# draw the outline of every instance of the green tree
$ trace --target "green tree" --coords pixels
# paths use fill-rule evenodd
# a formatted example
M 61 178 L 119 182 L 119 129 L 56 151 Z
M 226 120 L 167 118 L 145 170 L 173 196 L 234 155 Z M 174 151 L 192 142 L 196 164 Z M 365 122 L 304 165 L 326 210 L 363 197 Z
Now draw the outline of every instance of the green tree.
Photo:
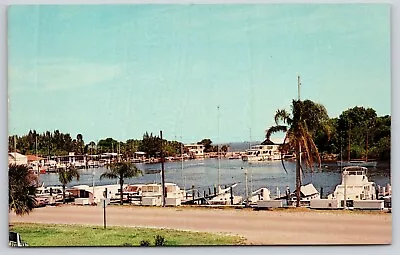
M 63 193 L 63 202 L 65 205 L 65 193 L 66 185 L 72 181 L 75 177 L 76 178 L 78 182 L 80 178 L 79 170 L 72 165 L 71 165 L 66 168 L 60 168 L 58 171 L 59 180 L 62 185 Z
M 161 149 L 161 138 L 157 136 L 153 136 L 153 134 L 152 133 L 148 134 L 148 132 L 146 132 L 143 136 L 143 138 L 139 148 L 140 151 L 146 152 L 149 157 L 155 157 L 160 153 Z
M 107 171 L 103 173 L 100 177 L 100 179 L 105 179 L 103 178 L 112 179 L 117 179 L 119 180 L 120 188 L 120 203 L 122 206 L 123 202 L 123 188 L 124 180 L 127 178 L 137 177 L 142 175 L 142 171 L 137 168 L 136 165 L 135 165 L 130 162 L 124 161 L 122 162 L 118 162 L 109 164 L 107 167 Z
M 214 148 L 213 148 L 211 139 L 205 138 L 207 139 L 204 139 L 197 143 L 198 144 L 202 144 L 204 147 L 204 152 L 210 152 L 214 151 Z
M 296 207 L 300 206 L 300 188 L 302 184 L 302 178 L 303 168 L 301 162 L 305 163 L 306 169 L 313 171 L 315 162 L 316 162 L 320 168 L 321 161 L 318 149 L 314 143 L 313 136 L 318 129 L 322 129 L 329 133 L 329 131 L 326 124 L 329 119 L 327 112 L 324 106 L 313 102 L 309 100 L 302 101 L 300 100 L 292 100 L 292 111 L 290 114 L 285 110 L 277 110 L 277 111 L 274 117 L 276 125 L 269 128 L 266 132 L 266 139 L 270 141 L 270 137 L 273 133 L 280 132 L 286 132 L 284 143 L 282 150 L 293 150 L 296 154 L 296 192 L 297 202 Z
M 10 164 L 9 167 L 9 207 L 9 211 L 14 211 L 18 215 L 29 214 L 37 204 L 35 197 L 36 191 L 36 185 L 35 176 L 31 173 L 26 165 L 22 165 Z
M 373 130 L 375 126 L 377 116 L 375 110 L 371 108 L 367 108 L 361 107 L 356 106 L 345 111 L 343 111 L 338 120 L 338 132 L 341 140 L 346 144 L 351 146 L 343 146 L 343 153 L 347 153 L 348 157 L 353 158 L 362 158 L 366 156 L 367 140 L 369 145 L 374 143 Z

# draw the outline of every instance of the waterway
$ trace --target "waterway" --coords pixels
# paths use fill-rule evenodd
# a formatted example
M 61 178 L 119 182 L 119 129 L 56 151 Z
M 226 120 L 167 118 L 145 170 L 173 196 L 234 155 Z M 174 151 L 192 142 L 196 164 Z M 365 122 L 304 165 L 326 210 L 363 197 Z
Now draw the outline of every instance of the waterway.
M 202 160 L 190 160 L 182 162 L 165 162 L 165 176 L 166 182 L 170 182 L 178 184 L 178 186 L 189 189 L 193 186 L 202 193 L 217 185 L 219 179 L 222 186 L 238 183 L 234 190 L 235 194 L 243 195 L 245 191 L 245 171 L 247 171 L 248 183 L 249 190 L 256 190 L 262 187 L 267 187 L 274 196 L 278 187 L 282 194 L 288 186 L 292 192 L 295 187 L 295 162 L 289 161 L 284 161 L 287 170 L 287 174 L 279 161 L 256 163 L 250 163 L 237 160 L 221 159 L 218 164 L 218 159 L 206 159 Z M 305 172 L 303 178 L 303 184 L 311 183 L 320 191 L 322 186 L 324 196 L 332 192 L 341 181 L 341 169 L 334 164 L 325 164 L 320 171 L 317 169 L 313 172 Z M 107 169 L 103 168 L 93 168 L 85 170 L 80 170 L 80 181 L 73 180 L 68 186 L 71 186 L 83 184 L 91 186 L 93 182 L 97 185 L 102 185 L 117 184 L 117 180 L 104 179 L 100 180 L 100 175 Z M 369 180 L 374 182 L 378 185 L 383 186 L 391 182 L 390 177 L 390 165 L 381 163 L 375 168 L 370 168 L 368 171 Z M 135 178 L 130 178 L 125 180 L 125 184 L 146 183 L 161 183 L 161 178 L 160 174 L 144 174 L 143 176 Z M 45 186 L 54 185 L 60 185 L 57 173 L 48 173 L 40 175 L 40 182 L 43 182 Z M 161 164 L 136 164 L 141 171 L 161 169 Z

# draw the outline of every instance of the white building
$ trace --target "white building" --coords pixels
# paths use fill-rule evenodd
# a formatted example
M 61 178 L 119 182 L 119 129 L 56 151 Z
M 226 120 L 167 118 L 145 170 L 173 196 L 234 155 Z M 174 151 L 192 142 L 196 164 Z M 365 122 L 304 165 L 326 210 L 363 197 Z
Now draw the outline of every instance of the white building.
M 28 160 L 27 156 L 21 154 L 16 152 L 9 152 L 8 155 L 8 163 L 11 164 L 22 165 L 26 165 L 28 164 Z
M 200 144 L 186 144 L 188 145 L 184 145 L 185 149 L 189 152 L 189 155 L 195 158 L 204 158 L 204 145 Z

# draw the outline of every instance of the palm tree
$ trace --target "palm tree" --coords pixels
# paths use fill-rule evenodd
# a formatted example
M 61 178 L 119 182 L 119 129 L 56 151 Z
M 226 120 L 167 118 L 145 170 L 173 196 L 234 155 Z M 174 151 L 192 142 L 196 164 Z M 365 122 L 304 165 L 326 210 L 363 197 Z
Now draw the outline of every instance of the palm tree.
M 59 180 L 62 185 L 63 191 L 63 204 L 65 204 L 65 193 L 66 185 L 69 183 L 75 178 L 76 178 L 78 182 L 80 178 L 80 175 L 77 168 L 76 168 L 72 165 L 70 165 L 65 168 L 61 168 L 58 170 Z
M 37 204 L 35 197 L 36 191 L 36 183 L 35 176 L 31 173 L 26 165 L 22 165 L 10 164 L 9 167 L 9 211 L 14 211 L 18 215 L 29 214 Z
M 142 171 L 137 168 L 136 165 L 132 164 L 133 163 L 126 161 L 122 161 L 124 162 L 118 162 L 107 165 L 108 170 L 105 172 L 100 176 L 100 180 L 104 178 L 113 179 L 119 179 L 120 189 L 120 204 L 123 205 L 123 189 L 124 179 L 126 178 L 130 178 L 140 176 L 142 175 Z
M 293 150 L 296 154 L 296 195 L 297 201 L 296 206 L 300 207 L 300 189 L 302 182 L 302 175 L 303 171 L 302 162 L 304 162 L 307 169 L 313 170 L 316 162 L 320 169 L 321 163 L 321 159 L 317 148 L 313 140 L 313 137 L 316 131 L 322 129 L 327 133 L 329 138 L 330 132 L 328 128 L 327 122 L 329 119 L 325 107 L 310 100 L 300 101 L 302 100 L 292 100 L 292 111 L 290 115 L 286 110 L 277 110 L 274 119 L 276 125 L 269 128 L 266 132 L 266 139 L 269 140 L 272 134 L 278 132 L 286 132 L 285 138 L 281 150 Z M 282 159 L 283 167 L 286 169 Z

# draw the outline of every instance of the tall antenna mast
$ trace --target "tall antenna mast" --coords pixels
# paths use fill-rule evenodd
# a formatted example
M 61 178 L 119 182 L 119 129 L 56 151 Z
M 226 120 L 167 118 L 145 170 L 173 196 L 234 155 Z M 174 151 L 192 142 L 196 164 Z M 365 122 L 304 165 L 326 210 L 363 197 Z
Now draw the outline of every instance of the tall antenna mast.
M 298 74 L 297 78 L 298 82 L 298 99 L 300 102 L 300 88 L 301 84 L 300 80 L 300 76 Z

